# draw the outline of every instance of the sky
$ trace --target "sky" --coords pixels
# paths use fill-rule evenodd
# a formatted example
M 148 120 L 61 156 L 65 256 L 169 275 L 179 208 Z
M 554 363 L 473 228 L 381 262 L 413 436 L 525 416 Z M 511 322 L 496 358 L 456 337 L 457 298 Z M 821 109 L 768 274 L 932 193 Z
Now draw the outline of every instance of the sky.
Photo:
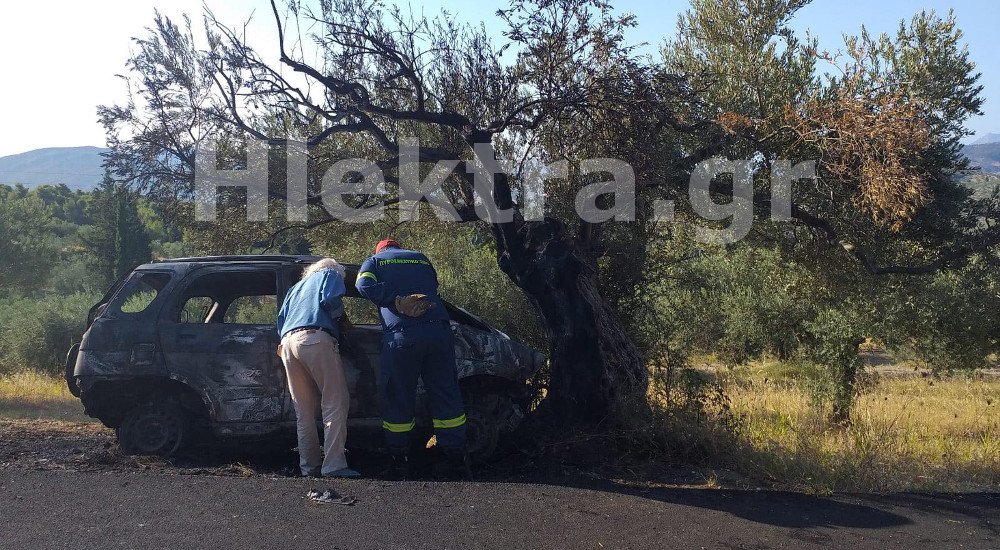
M 115 75 L 123 73 L 132 47 L 132 38 L 147 35 L 144 29 L 152 24 L 155 8 L 175 19 L 186 13 L 199 23 L 203 0 L 51 0 L 47 2 L 6 2 L 0 10 L 0 157 L 45 147 L 104 146 L 105 137 L 96 115 L 97 105 L 123 101 L 126 87 Z M 842 45 L 841 33 L 857 34 L 863 24 L 873 33 L 894 32 L 901 21 L 924 9 L 945 13 L 953 8 L 985 87 L 984 115 L 968 123 L 977 134 L 1000 133 L 1000 61 L 994 0 L 816 0 L 798 13 L 791 26 L 801 34 L 807 29 L 820 40 L 820 48 L 835 51 Z M 689 6 L 688 0 L 614 0 L 616 9 L 636 14 L 638 25 L 628 38 L 636 42 L 646 42 L 651 52 L 674 33 L 678 14 Z M 205 0 L 205 4 L 223 21 L 234 25 L 251 18 L 247 37 L 263 53 L 276 48 L 273 22 L 267 0 Z M 412 4 L 430 15 L 444 8 L 466 22 L 485 22 L 487 30 L 498 35 L 504 27 L 494 11 L 507 5 L 507 0 L 425 0 Z

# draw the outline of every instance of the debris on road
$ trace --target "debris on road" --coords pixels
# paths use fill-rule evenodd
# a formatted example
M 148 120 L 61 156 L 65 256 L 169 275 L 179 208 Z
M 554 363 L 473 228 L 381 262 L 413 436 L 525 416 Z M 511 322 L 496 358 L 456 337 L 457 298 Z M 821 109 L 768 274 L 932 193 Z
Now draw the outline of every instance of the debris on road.
M 309 491 L 306 495 L 308 499 L 319 504 L 336 504 L 349 506 L 354 504 L 358 501 L 353 497 L 347 496 L 343 496 L 333 490 L 318 491 L 314 489 Z

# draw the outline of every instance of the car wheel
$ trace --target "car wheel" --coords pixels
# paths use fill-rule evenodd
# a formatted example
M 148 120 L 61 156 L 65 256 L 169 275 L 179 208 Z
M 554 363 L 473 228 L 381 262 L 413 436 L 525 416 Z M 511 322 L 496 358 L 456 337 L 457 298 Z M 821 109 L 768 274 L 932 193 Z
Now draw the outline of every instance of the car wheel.
M 176 454 L 187 441 L 190 436 L 190 423 L 180 406 L 167 401 L 157 400 L 138 405 L 129 412 L 122 423 L 116 431 L 122 451 L 127 454 L 140 455 L 157 455 L 167 457 Z
M 74 375 L 76 361 L 79 353 L 80 345 L 79 343 L 73 345 L 67 354 L 64 367 L 64 376 L 70 393 L 75 397 L 80 398 L 80 390 Z
M 500 426 L 496 413 L 496 407 L 487 407 L 482 405 L 490 402 L 495 403 L 495 399 L 490 400 L 474 400 L 466 406 L 466 420 L 467 448 L 470 455 L 474 460 L 481 462 L 489 458 L 497 448 L 500 434 Z

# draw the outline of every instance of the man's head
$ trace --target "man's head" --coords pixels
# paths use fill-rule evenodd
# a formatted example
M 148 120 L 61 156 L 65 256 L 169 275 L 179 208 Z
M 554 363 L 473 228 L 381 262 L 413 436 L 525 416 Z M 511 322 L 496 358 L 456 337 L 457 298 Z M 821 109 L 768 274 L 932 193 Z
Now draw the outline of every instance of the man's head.
M 400 246 L 395 240 L 391 239 L 386 239 L 379 241 L 375 248 L 375 255 L 387 248 L 400 248 Z
M 344 267 L 335 260 L 331 258 L 324 258 L 308 266 L 302 274 L 302 279 L 305 279 L 314 274 L 326 270 L 331 270 L 335 271 L 343 278 L 346 272 Z

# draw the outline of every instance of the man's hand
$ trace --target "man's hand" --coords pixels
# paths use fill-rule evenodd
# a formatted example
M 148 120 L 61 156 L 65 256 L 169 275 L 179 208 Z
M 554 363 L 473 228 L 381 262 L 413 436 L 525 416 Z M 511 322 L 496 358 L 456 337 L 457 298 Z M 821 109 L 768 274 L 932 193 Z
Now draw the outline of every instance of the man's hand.
M 419 317 L 423 315 L 430 309 L 434 307 L 435 303 L 428 301 L 426 295 L 422 294 L 412 294 L 407 296 L 397 296 L 395 300 L 395 306 L 397 311 L 402 314 L 411 317 Z
M 338 322 L 340 330 L 343 335 L 348 335 L 353 331 L 354 327 L 353 323 L 348 319 L 347 314 L 340 317 Z

